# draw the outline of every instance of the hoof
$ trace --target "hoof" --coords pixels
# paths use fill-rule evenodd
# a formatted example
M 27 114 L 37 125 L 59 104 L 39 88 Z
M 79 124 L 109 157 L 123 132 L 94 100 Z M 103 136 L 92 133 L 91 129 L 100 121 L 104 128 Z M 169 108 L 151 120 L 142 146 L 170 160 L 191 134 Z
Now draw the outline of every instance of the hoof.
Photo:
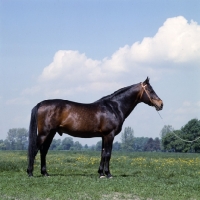
M 107 176 L 108 179 L 112 179 L 114 177 L 111 175 L 107 175 Z
M 50 177 L 50 175 L 48 174 L 43 174 L 44 177 Z
M 28 173 L 28 177 L 33 177 L 33 173 Z
M 33 175 L 33 174 L 28 168 L 27 171 L 28 177 L 32 177 Z
M 43 176 L 47 177 L 51 176 L 47 173 L 42 173 Z

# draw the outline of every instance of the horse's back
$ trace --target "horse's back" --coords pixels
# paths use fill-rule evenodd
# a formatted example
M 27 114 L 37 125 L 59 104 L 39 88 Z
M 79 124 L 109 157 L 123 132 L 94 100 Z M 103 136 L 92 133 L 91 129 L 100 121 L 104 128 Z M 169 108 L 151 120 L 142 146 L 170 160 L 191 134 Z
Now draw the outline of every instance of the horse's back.
M 49 123 L 51 122 L 56 124 L 59 123 L 61 124 L 64 121 L 70 116 L 74 115 L 75 116 L 82 115 L 85 113 L 89 114 L 88 113 L 90 110 L 90 115 L 92 110 L 94 111 L 94 107 L 96 106 L 89 104 L 84 104 L 66 100 L 58 99 L 54 99 L 50 100 L 45 100 L 39 103 L 38 110 L 38 121 L 45 121 Z

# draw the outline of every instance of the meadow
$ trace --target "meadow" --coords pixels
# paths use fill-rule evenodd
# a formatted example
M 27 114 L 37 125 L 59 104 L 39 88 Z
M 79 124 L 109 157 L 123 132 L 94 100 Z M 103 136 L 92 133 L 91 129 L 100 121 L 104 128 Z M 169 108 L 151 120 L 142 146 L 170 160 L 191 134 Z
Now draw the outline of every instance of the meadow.
M 100 152 L 49 151 L 47 158 L 47 166 L 51 177 L 43 177 L 40 173 L 40 158 L 38 153 L 35 164 L 34 177 L 32 178 L 27 177 L 26 171 L 27 165 L 27 160 L 26 151 L 0 151 L 0 199 L 11 200 L 61 200 L 70 199 L 74 200 L 83 199 L 101 200 L 112 199 L 129 199 L 140 200 L 145 199 L 152 200 L 156 199 L 163 200 L 200 200 L 200 154 L 157 153 L 155 152 L 140 153 L 136 152 L 132 153 L 127 153 L 113 152 L 110 166 L 113 177 L 112 179 L 99 179 L 97 171 L 100 159 Z

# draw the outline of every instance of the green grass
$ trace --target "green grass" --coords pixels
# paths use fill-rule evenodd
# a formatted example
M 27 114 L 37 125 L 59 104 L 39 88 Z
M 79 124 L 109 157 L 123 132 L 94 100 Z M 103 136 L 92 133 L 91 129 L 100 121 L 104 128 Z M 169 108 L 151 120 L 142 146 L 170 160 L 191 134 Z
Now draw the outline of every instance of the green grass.
M 116 199 L 141 199 L 180 200 L 186 199 L 195 200 L 199 200 L 200 182 L 200 154 L 152 153 L 121 153 L 113 152 L 110 167 L 113 175 L 113 179 L 99 179 L 97 171 L 100 159 L 100 152 L 77 152 L 55 151 L 49 151 L 47 158 L 47 166 L 51 177 L 44 177 L 40 175 L 40 165 L 39 154 L 36 159 L 34 174 L 34 178 L 28 178 L 26 173 L 27 163 L 26 151 L 0 151 L 0 199 L 15 199 L 19 200 L 30 199 L 36 200 L 44 199 L 49 200 L 76 199 Z

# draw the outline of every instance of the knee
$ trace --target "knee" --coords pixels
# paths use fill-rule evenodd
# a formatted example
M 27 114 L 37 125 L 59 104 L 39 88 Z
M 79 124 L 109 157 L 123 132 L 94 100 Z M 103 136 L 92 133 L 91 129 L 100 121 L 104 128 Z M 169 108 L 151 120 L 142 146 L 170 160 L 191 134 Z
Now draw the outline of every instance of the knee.
M 108 160 L 110 159 L 111 155 L 111 153 L 110 152 L 106 152 L 105 155 L 105 159 Z

